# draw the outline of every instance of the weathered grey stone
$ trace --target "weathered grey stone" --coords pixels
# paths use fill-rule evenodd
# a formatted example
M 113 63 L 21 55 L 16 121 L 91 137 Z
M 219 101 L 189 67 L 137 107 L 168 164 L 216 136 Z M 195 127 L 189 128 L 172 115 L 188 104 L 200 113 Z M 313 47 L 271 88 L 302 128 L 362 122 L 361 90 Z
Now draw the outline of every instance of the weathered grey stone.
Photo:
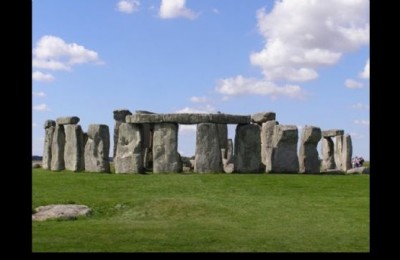
M 276 118 L 276 113 L 274 112 L 262 112 L 258 113 L 251 115 L 251 122 L 261 124 L 271 120 L 275 120 Z
M 230 161 L 226 159 L 223 159 L 223 169 L 225 173 L 233 173 L 234 171 L 234 165 L 233 160 Z
M 46 129 L 50 127 L 55 127 L 56 123 L 54 120 L 46 120 L 44 124 L 44 129 Z
M 228 139 L 227 143 L 226 158 L 229 162 L 232 159 L 234 154 L 233 143 L 232 139 Z
M 135 124 L 126 123 L 122 123 L 119 127 L 119 135 L 116 156 L 114 160 L 115 168 L 115 173 L 139 173 L 143 172 L 143 164 L 142 141 L 142 134 L 141 125 Z
M 52 153 L 51 160 L 51 170 L 56 171 L 60 171 L 65 169 L 64 157 L 65 139 L 64 125 L 58 125 L 58 123 L 55 127 L 52 141 L 51 152 Z
M 320 173 L 320 162 L 317 149 L 317 145 L 321 138 L 321 129 L 317 127 L 311 126 L 305 126 L 303 129 L 301 139 L 299 157 L 299 173 Z
M 370 172 L 370 168 L 368 167 L 358 167 L 354 168 L 347 170 L 347 174 L 369 174 Z
M 72 116 L 68 117 L 63 117 L 57 118 L 56 123 L 60 125 L 75 124 L 77 124 L 80 120 L 80 118 L 76 116 Z
M 228 129 L 227 124 L 217 124 L 218 135 L 219 143 L 222 155 L 222 158 L 227 158 L 227 153 L 226 155 L 228 143 Z
M 262 163 L 265 167 L 268 163 L 269 165 L 271 164 L 273 144 L 273 138 L 275 125 L 279 123 L 275 120 L 271 120 L 262 124 L 261 133 L 261 155 Z
M 196 146 L 195 161 L 194 172 L 202 173 L 223 172 L 223 167 L 222 163 L 221 152 L 219 144 L 218 131 L 217 125 L 212 123 L 201 123 L 197 125 Z
M 110 172 L 109 156 L 110 142 L 109 128 L 107 125 L 99 124 L 91 124 L 88 129 L 87 136 L 88 138 L 85 145 L 84 153 L 85 171 L 92 172 Z
M 334 129 L 330 129 L 332 130 L 326 130 L 322 131 L 322 137 L 333 137 L 337 136 L 342 135 L 344 134 L 344 130 Z
M 182 172 L 182 164 L 180 155 L 177 150 L 178 146 L 178 125 L 173 123 L 161 123 L 154 125 L 153 144 L 153 173 L 181 172 Z
M 76 172 L 84 170 L 84 159 L 83 132 L 80 125 L 64 125 L 65 137 L 65 144 L 64 155 L 65 169 Z
M 273 148 L 271 158 L 271 164 L 266 164 L 266 172 L 283 173 L 298 173 L 299 169 L 299 163 L 297 153 L 298 131 L 297 127 L 294 125 L 276 125 L 274 128 L 273 144 Z
M 324 171 L 336 169 L 336 167 L 334 155 L 334 143 L 331 137 L 324 137 L 320 140 L 322 141 L 321 148 L 322 159 L 321 166 L 321 171 Z
M 234 162 L 234 172 L 245 173 L 260 172 L 262 164 L 261 163 L 261 136 L 260 138 L 261 127 L 258 125 L 245 124 L 247 125 L 238 125 L 236 128 L 235 142 L 235 146 L 234 153 L 235 151 Z
M 32 220 L 35 221 L 43 221 L 49 219 L 54 219 L 58 218 L 65 219 L 74 219 L 79 216 L 86 216 L 90 214 L 91 210 L 88 206 L 84 205 L 68 204 L 60 204 L 56 205 L 52 204 L 53 205 L 41 206 L 35 209 L 37 211 L 36 213 L 32 215 Z
M 340 162 L 341 160 L 341 168 L 340 168 L 342 171 L 346 171 L 352 168 L 351 162 L 352 154 L 352 143 L 351 136 L 347 134 L 343 136 L 342 137 L 342 148 Z
M 125 123 L 126 122 L 125 119 L 127 115 L 132 115 L 132 114 L 129 110 L 125 109 L 120 109 L 118 110 L 114 110 L 113 113 L 113 117 L 115 121 L 114 129 L 113 142 L 113 158 L 115 158 L 116 154 L 118 139 L 119 127 L 121 123 Z
M 130 115 L 126 116 L 126 122 L 131 123 L 161 123 L 163 122 L 168 123 L 191 124 L 207 123 L 230 124 L 243 124 L 250 123 L 251 118 L 250 116 L 234 115 L 218 113 L 219 114 L 191 114 L 183 113 L 181 114 L 176 113 L 172 114 L 138 114 Z
M 48 126 L 50 127 L 45 127 L 45 136 L 43 153 L 42 162 L 42 168 L 45 169 L 51 169 L 52 153 L 52 142 L 55 129 L 55 126 Z M 48 119 L 46 122 L 49 121 Z

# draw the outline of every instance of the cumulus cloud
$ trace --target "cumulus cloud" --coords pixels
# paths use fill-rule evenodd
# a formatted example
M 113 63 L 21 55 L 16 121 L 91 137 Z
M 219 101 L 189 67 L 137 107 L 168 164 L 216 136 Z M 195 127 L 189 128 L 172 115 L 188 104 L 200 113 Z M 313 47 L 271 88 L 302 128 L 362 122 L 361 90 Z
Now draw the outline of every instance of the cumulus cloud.
M 361 134 L 355 132 L 351 132 L 350 135 L 353 139 L 363 139 L 365 136 Z
M 353 105 L 352 104 L 352 108 L 357 109 L 362 109 L 369 110 L 370 106 L 368 105 L 366 105 L 361 103 L 357 103 Z
M 120 0 L 117 4 L 117 10 L 120 12 L 129 14 L 139 10 L 140 5 L 140 1 L 138 0 Z
M 33 110 L 38 111 L 48 111 L 50 110 L 48 106 L 47 105 L 43 103 L 44 104 L 35 105 L 33 106 Z
M 274 83 L 268 80 L 252 78 L 247 78 L 240 75 L 238 76 L 219 80 L 216 87 L 216 91 L 224 95 L 229 96 L 236 96 L 246 94 L 250 94 L 270 96 L 275 98 L 279 96 L 287 96 L 293 98 L 303 98 L 304 94 L 299 86 L 293 85 L 278 86 Z
M 355 124 L 364 125 L 368 125 L 368 127 L 370 123 L 369 120 L 354 120 L 353 124 L 354 123 Z
M 267 79 L 272 80 L 284 79 L 290 81 L 308 81 L 318 77 L 317 69 L 322 66 L 332 65 L 338 62 L 343 53 L 354 50 L 369 43 L 369 0 L 307 0 L 301 1 L 293 0 L 276 1 L 271 13 L 267 13 L 264 7 L 257 11 L 258 30 L 265 40 L 265 44 L 263 49 L 250 55 L 250 62 L 254 65 L 260 67 Z
M 360 77 L 365 79 L 369 79 L 370 77 L 370 60 L 368 59 L 365 66 L 363 71 L 360 73 Z
M 194 19 L 199 15 L 195 13 L 195 12 L 185 6 L 186 2 L 186 0 L 161 0 L 161 3 L 159 11 L 159 16 L 164 19 L 180 18 Z
M 32 95 L 36 97 L 44 97 L 47 95 L 43 92 L 32 92 Z
M 364 85 L 360 82 L 356 81 L 352 79 L 346 79 L 345 82 L 345 86 L 348 88 L 362 88 L 363 86 Z
M 36 46 L 33 50 L 33 56 L 32 65 L 34 68 L 38 68 L 52 70 L 70 70 L 73 65 L 93 62 L 96 63 L 101 63 L 98 53 L 92 50 L 90 50 L 81 45 L 74 43 L 67 43 L 62 39 L 58 37 L 50 35 L 44 35 L 36 44 Z
M 44 73 L 40 71 L 34 71 L 32 74 L 32 79 L 35 81 L 47 82 L 51 82 L 55 79 L 54 78 L 52 75 L 48 73 Z
M 190 101 L 194 103 L 205 103 L 210 102 L 209 98 L 202 96 L 200 97 L 194 96 L 190 98 Z

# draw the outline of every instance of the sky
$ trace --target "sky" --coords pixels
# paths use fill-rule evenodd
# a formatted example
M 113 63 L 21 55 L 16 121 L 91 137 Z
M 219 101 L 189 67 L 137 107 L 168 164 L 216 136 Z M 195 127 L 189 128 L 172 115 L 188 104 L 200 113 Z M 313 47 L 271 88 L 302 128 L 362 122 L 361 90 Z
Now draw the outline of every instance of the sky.
M 197 0 L 84 0 L 32 0 L 32 155 L 42 155 L 44 143 L 44 121 L 64 116 L 78 116 L 83 130 L 87 131 L 89 124 L 108 124 L 111 138 L 114 127 L 113 111 L 117 109 L 144 110 L 160 113 L 223 113 L 247 115 L 265 111 L 274 111 L 280 124 L 297 125 L 300 137 L 304 125 L 318 126 L 323 130 L 342 129 L 352 137 L 353 156 L 362 156 L 368 160 L 370 148 L 369 116 L 370 112 L 369 55 L 369 0 Z M 184 156 L 194 156 L 196 125 L 180 125 L 178 151 Z M 229 125 L 229 138 L 234 139 L 235 125 Z

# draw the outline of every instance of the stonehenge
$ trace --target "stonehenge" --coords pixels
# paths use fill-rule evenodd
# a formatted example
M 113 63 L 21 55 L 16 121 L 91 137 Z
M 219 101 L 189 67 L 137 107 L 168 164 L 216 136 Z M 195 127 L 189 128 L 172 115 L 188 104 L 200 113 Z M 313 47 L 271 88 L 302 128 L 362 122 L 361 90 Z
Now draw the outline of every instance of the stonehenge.
M 86 133 L 79 124 L 80 120 L 77 116 L 60 117 L 55 120 L 47 120 L 44 124 L 45 133 L 42 168 L 53 171 L 92 172 L 111 173 L 110 160 L 114 162 L 115 174 L 130 174 L 151 172 L 156 173 L 181 173 L 185 162 L 185 171 L 192 170 L 197 173 L 297 173 L 314 174 L 337 171 L 346 172 L 351 168 L 352 146 L 351 136 L 340 129 L 330 129 L 322 131 L 318 126 L 304 126 L 299 140 L 298 126 L 279 124 L 275 112 L 262 112 L 249 115 L 236 115 L 220 113 L 210 114 L 181 113 L 162 114 L 141 110 L 137 110 L 133 113 L 126 109 L 113 110 L 114 122 L 112 160 L 109 156 L 110 150 L 110 128 L 104 124 L 90 124 Z M 178 132 L 180 124 L 193 124 L 197 125 L 195 154 L 192 158 L 182 157 L 178 151 Z M 228 124 L 236 125 L 234 140 L 228 137 Z M 317 149 L 319 142 L 321 147 L 320 155 Z
M 320 173 L 320 162 L 318 156 L 317 145 L 322 136 L 320 127 L 307 126 L 303 128 L 301 139 L 299 155 L 299 173 Z

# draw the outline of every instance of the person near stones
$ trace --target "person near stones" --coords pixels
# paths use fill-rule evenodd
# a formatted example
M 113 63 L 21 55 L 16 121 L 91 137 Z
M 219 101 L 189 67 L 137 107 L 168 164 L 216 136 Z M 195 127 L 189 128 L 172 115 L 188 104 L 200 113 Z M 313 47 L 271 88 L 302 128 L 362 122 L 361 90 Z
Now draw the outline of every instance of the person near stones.
M 363 157 L 359 157 L 359 167 L 362 167 L 365 160 L 364 161 Z

